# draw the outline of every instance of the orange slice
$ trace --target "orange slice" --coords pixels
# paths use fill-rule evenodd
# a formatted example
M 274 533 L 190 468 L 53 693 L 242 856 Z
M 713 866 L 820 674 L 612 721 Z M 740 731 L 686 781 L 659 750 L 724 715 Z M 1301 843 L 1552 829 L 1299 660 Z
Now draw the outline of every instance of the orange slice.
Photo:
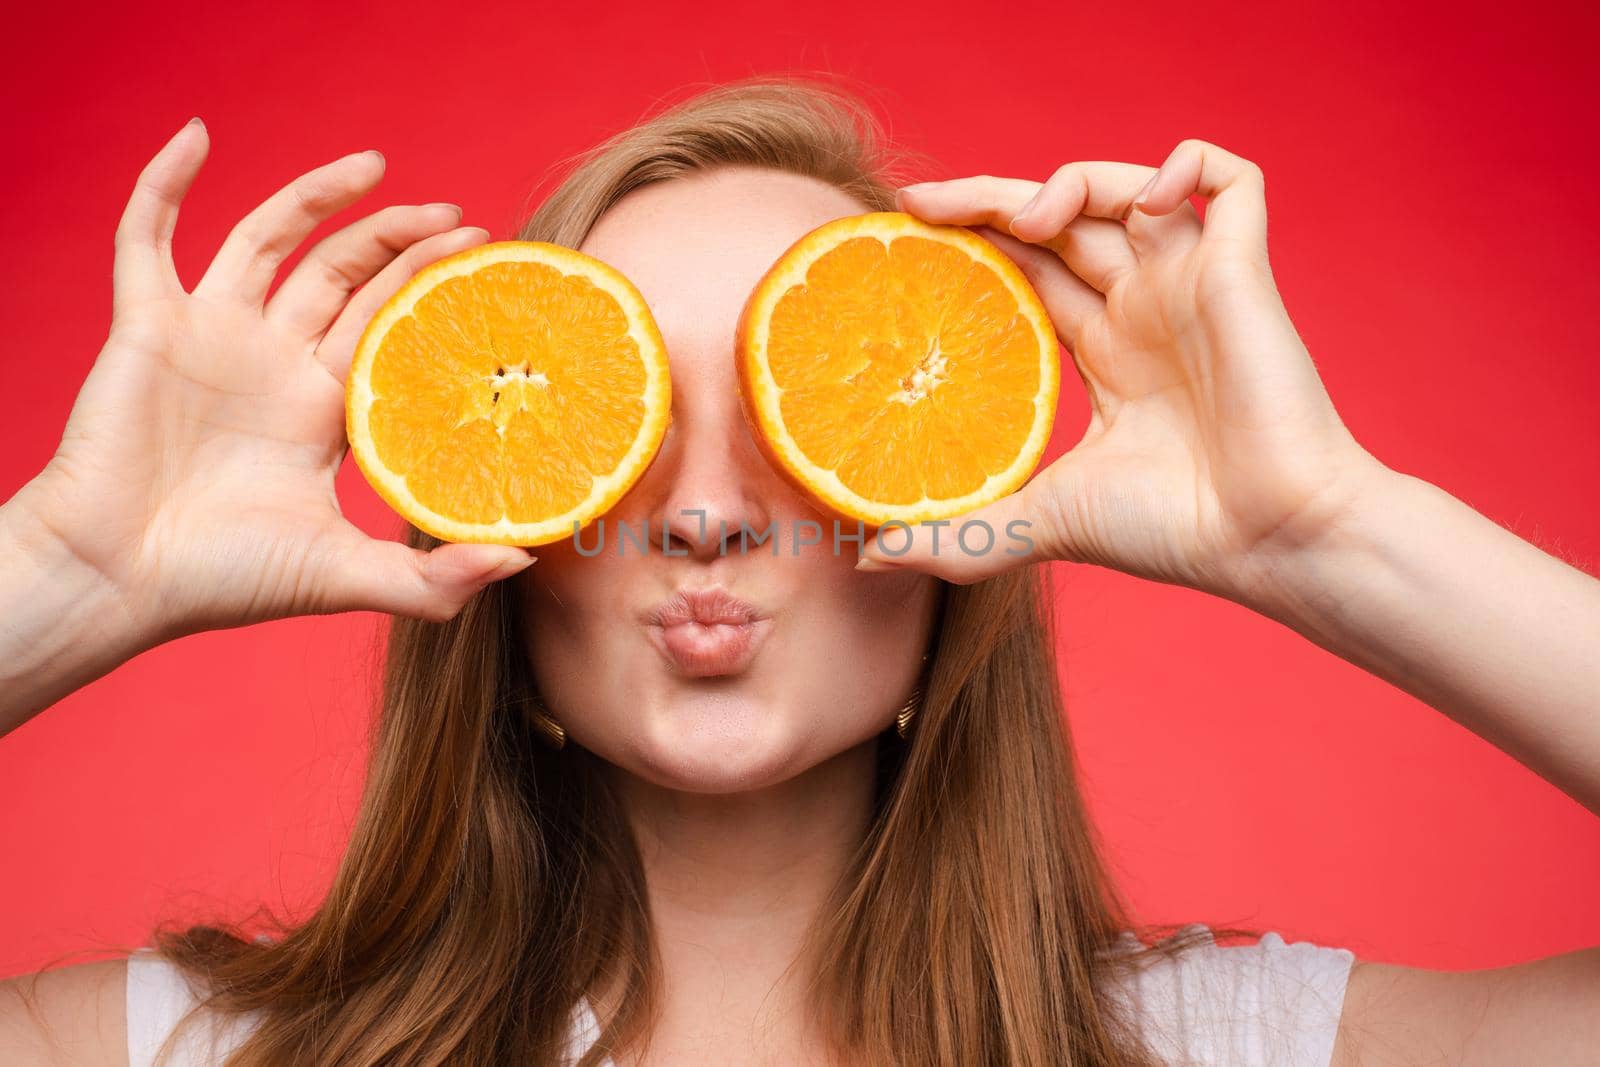
M 346 386 L 347 434 L 356 461 L 375 490 L 408 521 L 442 540 L 531 546 L 555 541 L 609 510 L 640 477 L 656 454 L 670 417 L 670 379 L 665 345 L 640 293 L 620 272 L 593 258 L 551 243 L 511 241 L 483 245 L 440 260 L 418 272 L 373 316 L 357 347 Z
M 833 220 L 808 234 L 789 249 L 757 285 L 743 310 L 737 332 L 737 358 L 744 414 L 767 459 L 826 512 L 878 526 L 895 519 L 909 524 L 959 515 L 1006 496 L 1026 481 L 1041 457 L 1051 431 L 1059 389 L 1060 353 L 1053 325 L 1039 297 L 1019 269 L 998 247 L 965 228 L 927 224 L 903 212 L 875 212 Z

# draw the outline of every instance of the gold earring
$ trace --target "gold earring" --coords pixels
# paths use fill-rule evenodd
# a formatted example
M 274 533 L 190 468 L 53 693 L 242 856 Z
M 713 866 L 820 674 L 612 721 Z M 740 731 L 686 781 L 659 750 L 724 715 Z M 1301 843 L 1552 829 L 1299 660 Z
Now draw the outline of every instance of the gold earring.
M 920 681 L 906 702 L 896 714 L 896 728 L 898 736 L 903 740 L 908 739 L 911 724 L 920 708 L 921 701 L 923 696 L 923 685 Z M 930 655 L 926 653 L 921 657 L 925 664 L 928 660 Z
M 916 715 L 922 694 L 921 688 L 918 687 L 896 715 L 896 728 L 898 736 L 903 740 L 908 739 L 910 726 Z
M 532 698 L 533 709 L 531 717 L 533 725 L 538 731 L 542 741 L 553 749 L 560 750 L 566 745 L 567 734 L 564 728 L 555 720 L 539 697 L 535 694 Z

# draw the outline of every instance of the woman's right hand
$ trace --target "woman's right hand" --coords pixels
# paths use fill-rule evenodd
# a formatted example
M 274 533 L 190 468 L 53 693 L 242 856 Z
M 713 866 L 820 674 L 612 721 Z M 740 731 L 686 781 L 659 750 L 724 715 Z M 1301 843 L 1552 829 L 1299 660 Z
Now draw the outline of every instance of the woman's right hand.
M 379 306 L 421 267 L 489 239 L 482 229 L 459 227 L 460 208 L 445 204 L 389 207 L 366 216 L 316 244 L 267 298 L 280 266 L 323 220 L 358 200 L 380 181 L 385 163 L 376 151 L 348 155 L 298 178 L 235 225 L 198 285 L 186 293 L 174 269 L 170 248 L 180 203 L 209 151 L 207 131 L 197 119 L 178 132 L 141 173 L 116 235 L 111 332 L 72 409 L 59 449 L 43 471 L 6 508 L 25 508 L 30 528 L 60 542 L 41 558 L 73 559 L 110 587 L 149 644 L 187 633 L 300 614 L 368 609 L 435 620 L 450 618 L 482 587 L 533 562 L 522 549 L 490 545 L 444 545 L 428 553 L 369 537 L 340 514 L 333 481 L 345 454 L 344 381 L 360 333 Z

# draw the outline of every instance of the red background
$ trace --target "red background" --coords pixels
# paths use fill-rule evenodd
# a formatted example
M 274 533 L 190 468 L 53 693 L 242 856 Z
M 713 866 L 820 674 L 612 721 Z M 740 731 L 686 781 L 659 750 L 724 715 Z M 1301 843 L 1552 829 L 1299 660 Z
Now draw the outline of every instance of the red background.
M 548 168 L 693 84 L 780 70 L 831 70 L 864 86 L 902 140 L 941 159 L 945 176 L 984 172 L 1039 178 L 1074 157 L 1157 162 L 1183 136 L 1205 137 L 1261 162 L 1268 177 L 1274 261 L 1285 298 L 1347 423 L 1383 461 L 1436 482 L 1518 533 L 1590 570 L 1600 555 L 1600 371 L 1594 344 L 1597 274 L 1595 16 L 1587 5 L 1271 5 L 1043 5 L 1003 9 L 966 5 L 699 3 L 691 13 L 597 5 L 211 4 L 149 12 L 36 4 L 11 15 L 0 74 L 4 266 L 0 492 L 8 496 L 47 461 L 108 324 L 112 231 L 138 167 L 192 114 L 209 123 L 214 153 L 183 211 L 176 257 L 190 284 L 235 219 L 293 175 L 351 150 L 380 147 L 390 170 L 373 203 L 449 200 L 503 238 Z M 1272 623 L 1225 602 L 1092 569 L 1059 567 L 1065 685 L 1097 816 L 1142 919 L 1236 922 L 1348 947 L 1365 957 L 1441 967 L 1493 966 L 1600 942 L 1600 822 L 1556 790 L 1443 717 Z M 379 619 L 360 615 L 286 622 L 190 638 L 141 656 L 0 741 L 0 974 L 32 969 L 86 944 L 140 941 L 155 920 L 260 901 L 276 906 L 312 900 L 329 875 L 355 805 Z M 398 525 L 348 464 L 340 488 L 359 522 L 390 535 Z M 1081 392 L 1064 394 L 1057 444 L 1075 441 L 1087 412 Z

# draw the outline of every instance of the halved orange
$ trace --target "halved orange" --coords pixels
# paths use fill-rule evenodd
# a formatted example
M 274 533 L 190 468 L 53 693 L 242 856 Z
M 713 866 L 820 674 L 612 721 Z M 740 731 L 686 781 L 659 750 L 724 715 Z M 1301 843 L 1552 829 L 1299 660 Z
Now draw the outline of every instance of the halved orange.
M 827 513 L 877 526 L 895 519 L 909 524 L 957 516 L 999 499 L 1022 485 L 1038 463 L 1049 437 L 1059 391 L 1060 351 L 1049 313 L 1021 271 L 997 246 L 963 227 L 932 225 L 901 212 L 874 212 L 833 220 L 796 242 L 763 277 L 745 305 L 737 329 L 737 360 L 744 413 L 762 450 L 779 471 Z
M 619 271 L 587 255 L 549 243 L 509 241 L 483 245 L 437 261 L 417 273 L 375 314 L 358 344 L 347 383 L 347 435 L 356 461 L 375 490 L 409 522 L 443 540 L 531 546 L 555 541 L 604 513 L 626 493 L 653 460 L 669 422 L 671 389 L 665 343 L 640 293 Z

